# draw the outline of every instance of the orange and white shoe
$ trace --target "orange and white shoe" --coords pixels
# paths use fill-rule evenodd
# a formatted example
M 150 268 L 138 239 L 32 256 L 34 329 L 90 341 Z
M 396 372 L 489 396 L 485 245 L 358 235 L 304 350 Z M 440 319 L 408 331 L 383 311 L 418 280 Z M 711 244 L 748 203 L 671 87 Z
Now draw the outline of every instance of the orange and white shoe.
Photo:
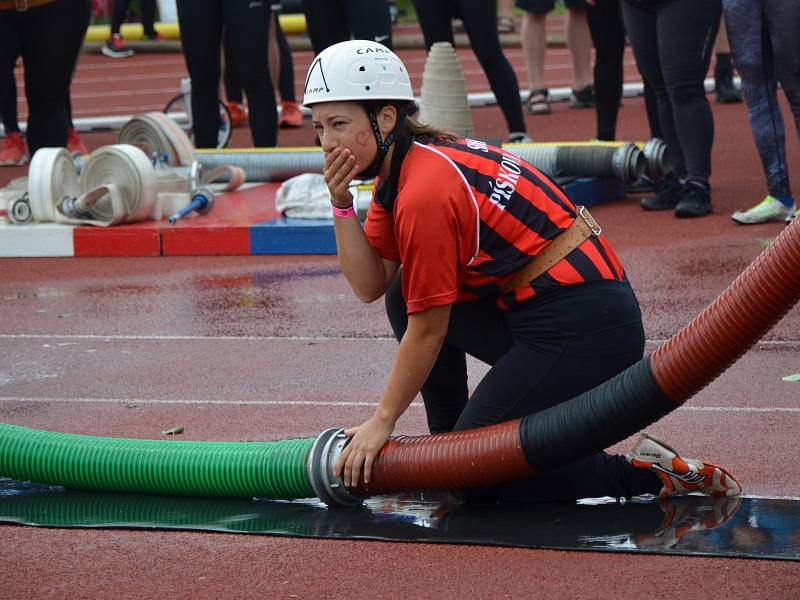
M 658 495 L 662 498 L 698 493 L 714 496 L 738 496 L 741 492 L 741 487 L 734 477 L 722 467 L 699 460 L 683 458 L 672 448 L 663 442 L 646 433 L 642 433 L 630 454 L 626 457 L 630 464 L 636 467 L 648 469 L 655 473 L 665 484 Z
M 17 166 L 25 164 L 29 158 L 27 147 L 25 140 L 19 132 L 13 132 L 7 134 L 0 149 L 0 166 Z
M 302 127 L 303 121 L 303 114 L 297 102 L 291 101 L 282 101 L 279 119 L 279 128 L 298 128 Z
M 90 152 L 87 146 L 82 141 L 76 129 L 70 128 L 68 132 L 67 149 L 70 154 L 88 155 Z
M 248 117 L 246 109 L 243 104 L 230 101 L 226 103 L 231 115 L 231 123 L 233 127 L 238 127 L 246 125 L 248 121 Z

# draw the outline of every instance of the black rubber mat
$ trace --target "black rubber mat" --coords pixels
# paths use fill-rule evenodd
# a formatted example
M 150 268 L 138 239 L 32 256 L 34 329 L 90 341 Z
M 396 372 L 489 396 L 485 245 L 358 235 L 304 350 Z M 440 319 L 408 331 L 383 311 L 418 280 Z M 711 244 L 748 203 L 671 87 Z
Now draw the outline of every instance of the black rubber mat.
M 605 499 L 568 504 L 463 505 L 447 495 L 411 495 L 371 497 L 359 508 L 328 508 L 316 501 L 226 500 L 77 492 L 0 478 L 0 522 L 46 527 L 81 528 L 175 529 L 305 537 L 435 543 L 439 542 L 552 549 L 743 557 L 800 560 L 800 502 L 794 500 L 689 496 L 663 501 L 635 501 L 621 502 Z

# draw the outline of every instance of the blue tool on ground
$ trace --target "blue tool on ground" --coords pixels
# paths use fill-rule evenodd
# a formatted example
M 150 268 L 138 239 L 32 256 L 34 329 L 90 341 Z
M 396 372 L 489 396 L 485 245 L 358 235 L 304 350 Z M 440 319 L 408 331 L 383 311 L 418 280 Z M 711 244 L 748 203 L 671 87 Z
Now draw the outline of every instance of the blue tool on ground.
M 215 196 L 213 192 L 205 188 L 200 188 L 193 193 L 191 202 L 167 219 L 170 224 L 174 224 L 180 219 L 185 217 L 194 210 L 200 214 L 205 214 L 211 210 Z

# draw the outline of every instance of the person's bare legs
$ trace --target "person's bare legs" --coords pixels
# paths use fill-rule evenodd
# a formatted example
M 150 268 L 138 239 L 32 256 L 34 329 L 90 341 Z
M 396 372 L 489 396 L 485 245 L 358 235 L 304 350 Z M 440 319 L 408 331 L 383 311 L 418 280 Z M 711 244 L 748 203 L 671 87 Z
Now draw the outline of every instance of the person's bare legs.
M 522 19 L 521 39 L 528 77 L 529 90 L 535 90 L 544 88 L 544 60 L 546 45 L 546 14 L 541 14 L 525 12 Z
M 513 16 L 514 0 L 498 0 L 498 14 L 501 16 Z
M 580 90 L 593 83 L 593 73 L 591 59 L 592 43 L 585 9 L 569 9 L 566 21 L 565 30 L 567 46 L 571 54 L 573 70 L 573 89 Z
M 513 9 L 515 0 L 498 0 L 497 4 L 498 6 L 498 30 L 502 33 L 509 33 L 514 31 L 514 16 Z

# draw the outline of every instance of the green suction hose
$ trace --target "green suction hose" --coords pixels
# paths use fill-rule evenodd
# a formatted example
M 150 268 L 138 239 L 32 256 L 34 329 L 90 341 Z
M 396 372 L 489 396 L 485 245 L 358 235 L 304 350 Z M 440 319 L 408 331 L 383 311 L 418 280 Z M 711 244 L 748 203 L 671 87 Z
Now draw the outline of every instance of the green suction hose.
M 264 497 L 291 499 L 317 496 L 309 479 L 307 461 L 316 438 L 305 438 L 263 442 L 216 442 L 132 439 L 78 435 L 37 430 L 0 422 L 0 475 L 18 479 L 64 486 L 83 490 L 144 493 L 202 497 L 232 497 L 241 498 Z

